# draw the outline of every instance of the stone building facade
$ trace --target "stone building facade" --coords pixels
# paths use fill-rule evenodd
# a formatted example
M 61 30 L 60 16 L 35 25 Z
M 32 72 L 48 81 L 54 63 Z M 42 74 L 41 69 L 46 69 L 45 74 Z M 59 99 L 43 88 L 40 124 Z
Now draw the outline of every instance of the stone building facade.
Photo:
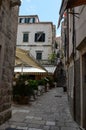
M 42 64 L 47 62 L 48 60 L 49 55 L 52 54 L 53 50 L 53 44 L 55 41 L 56 32 L 54 31 L 56 31 L 55 26 L 52 22 L 43 22 L 39 21 L 39 19 L 37 15 L 28 15 L 23 16 L 19 16 L 18 20 L 18 24 L 17 41 L 17 47 L 21 48 L 22 49 L 27 50 L 31 55 L 35 57 L 36 60 L 40 61 L 41 64 L 42 62 Z
M 81 127 L 86 129 L 86 12 L 86 0 L 76 0 L 76 2 L 75 2 L 71 0 L 66 3 L 64 2 L 66 1 L 62 0 L 63 3 L 60 10 L 60 19 L 58 20 L 61 20 L 62 16 L 62 14 L 66 13 L 66 17 L 64 18 L 64 22 L 62 27 L 64 31 L 63 38 L 64 36 L 63 40 L 65 47 L 65 63 L 67 75 L 67 79 L 68 95 L 69 102 L 70 106 L 70 110 L 72 115 L 74 119 Z
M 1 124 L 7 120 L 11 117 L 11 111 L 10 107 L 11 109 L 12 89 L 13 72 L 14 66 L 15 54 L 16 44 L 17 28 L 18 14 L 20 2 L 19 0 L 0 0 L 0 124 Z

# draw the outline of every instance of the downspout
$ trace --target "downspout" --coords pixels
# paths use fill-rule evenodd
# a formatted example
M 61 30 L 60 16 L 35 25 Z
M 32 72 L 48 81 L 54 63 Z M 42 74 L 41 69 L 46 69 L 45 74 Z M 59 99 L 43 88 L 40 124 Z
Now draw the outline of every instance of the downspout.
M 76 68 L 75 64 L 76 50 L 76 40 L 75 27 L 75 18 L 74 14 L 75 12 L 73 7 L 73 34 L 72 38 L 73 48 L 73 56 L 74 70 L 74 82 L 73 95 L 74 98 L 73 103 L 74 116 L 74 120 L 76 120 L 76 87 L 75 89 L 76 85 Z
M 67 11 L 67 63 L 69 66 L 69 19 L 68 8 Z
M 69 19 L 68 8 L 67 10 L 67 28 L 66 32 L 67 30 L 66 35 L 67 35 L 66 38 L 67 42 L 66 40 L 66 51 L 67 63 L 67 82 L 66 80 L 67 84 L 67 89 L 68 99 L 69 101 L 69 91 L 68 93 L 69 88 L 68 90 L 69 84 Z

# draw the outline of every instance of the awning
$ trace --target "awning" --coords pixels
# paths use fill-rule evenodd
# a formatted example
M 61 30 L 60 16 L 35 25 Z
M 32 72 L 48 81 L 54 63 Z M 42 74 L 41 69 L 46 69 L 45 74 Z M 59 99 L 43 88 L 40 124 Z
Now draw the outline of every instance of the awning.
M 35 68 L 41 69 L 45 71 L 46 71 L 44 67 L 39 63 L 34 59 L 36 58 L 31 57 L 29 53 L 26 53 L 28 52 L 19 48 L 16 48 L 16 54 L 15 65 L 18 64 L 28 64 L 26 65 L 31 66 Z
M 61 5 L 59 14 L 58 27 L 60 26 L 60 23 L 63 17 L 63 15 L 66 9 L 68 9 L 73 8 L 78 6 L 85 5 L 86 4 L 86 0 L 62 0 L 62 4 Z
M 21 59 L 19 59 L 16 55 L 15 62 L 15 66 L 22 65 L 22 63 L 23 63 Z
M 48 72 L 49 73 L 54 74 L 55 70 L 56 70 L 56 66 L 46 66 L 45 68 Z
M 42 69 L 31 67 L 22 67 L 24 68 L 20 67 L 15 67 L 14 70 L 15 73 L 22 73 L 35 74 L 42 73 L 46 73 L 46 71 Z
M 48 66 L 44 68 L 48 71 L 46 72 L 45 70 L 33 67 L 27 67 L 23 66 L 25 67 L 20 66 L 22 67 L 18 66 L 20 67 L 15 67 L 14 70 L 15 73 L 27 73 L 33 75 L 31 74 L 39 75 L 43 74 L 41 75 L 50 75 L 48 74 L 53 75 L 56 69 L 56 66 L 49 66 L 48 68 Z

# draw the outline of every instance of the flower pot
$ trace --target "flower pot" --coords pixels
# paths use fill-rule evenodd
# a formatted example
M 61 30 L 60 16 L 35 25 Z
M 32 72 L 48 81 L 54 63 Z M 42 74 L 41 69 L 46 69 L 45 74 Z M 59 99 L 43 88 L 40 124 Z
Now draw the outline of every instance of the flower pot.
M 19 96 L 19 98 L 17 102 L 19 103 L 17 104 L 22 104 L 22 105 L 30 103 L 29 102 L 29 97 L 27 96 Z

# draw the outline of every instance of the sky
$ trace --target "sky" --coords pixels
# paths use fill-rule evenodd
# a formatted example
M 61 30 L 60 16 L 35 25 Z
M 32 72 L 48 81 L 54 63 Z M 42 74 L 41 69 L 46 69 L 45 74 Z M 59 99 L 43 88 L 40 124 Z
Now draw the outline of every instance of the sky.
M 60 34 L 60 29 L 61 28 L 57 29 L 58 20 L 59 16 L 59 12 L 61 4 L 61 0 L 21 0 L 22 2 L 20 8 L 19 15 L 38 15 L 40 22 L 53 22 L 54 25 L 56 25 L 56 35 L 59 36 Z

